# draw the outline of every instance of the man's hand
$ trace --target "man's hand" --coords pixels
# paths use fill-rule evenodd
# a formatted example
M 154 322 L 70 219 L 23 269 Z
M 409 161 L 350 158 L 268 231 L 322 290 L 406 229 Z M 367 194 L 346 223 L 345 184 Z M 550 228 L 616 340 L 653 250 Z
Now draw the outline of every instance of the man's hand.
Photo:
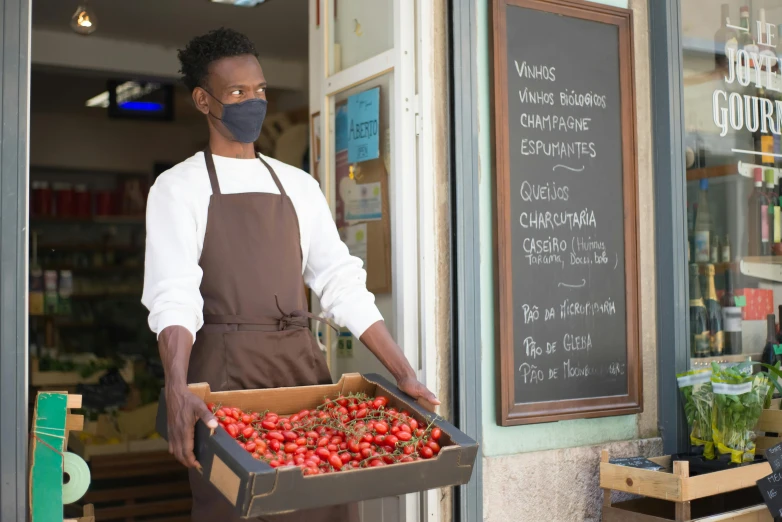
M 413 377 L 409 377 L 398 380 L 397 384 L 400 390 L 423 404 L 428 409 L 434 413 L 436 406 L 441 404 L 433 392 L 426 388 L 426 386 Z
M 194 425 L 199 418 L 206 423 L 209 428 L 217 428 L 218 424 L 217 420 L 207 407 L 205 403 L 198 398 L 185 387 L 178 387 L 170 389 L 167 387 L 165 392 L 168 420 L 168 429 L 169 451 L 177 460 L 187 467 L 192 468 L 201 467 L 194 455 Z

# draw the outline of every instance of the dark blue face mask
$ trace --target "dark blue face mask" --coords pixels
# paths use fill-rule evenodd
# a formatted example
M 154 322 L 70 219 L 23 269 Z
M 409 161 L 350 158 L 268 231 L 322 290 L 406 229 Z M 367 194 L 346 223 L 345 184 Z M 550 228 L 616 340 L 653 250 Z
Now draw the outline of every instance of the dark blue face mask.
M 225 104 L 221 102 L 209 92 L 205 90 L 209 95 L 222 105 L 223 109 L 222 119 L 211 114 L 215 119 L 220 120 L 236 141 L 243 143 L 253 143 L 259 138 L 264 119 L 267 111 L 267 101 L 259 98 L 252 98 L 239 103 Z

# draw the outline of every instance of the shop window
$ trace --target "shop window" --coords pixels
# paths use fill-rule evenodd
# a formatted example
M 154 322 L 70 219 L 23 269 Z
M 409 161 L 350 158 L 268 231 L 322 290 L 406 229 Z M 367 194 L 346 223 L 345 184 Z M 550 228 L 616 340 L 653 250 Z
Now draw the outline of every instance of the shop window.
M 738 362 L 749 358 L 771 362 L 781 359 L 779 321 L 782 314 L 782 223 L 780 219 L 780 177 L 782 163 L 782 0 L 735 0 L 727 3 L 710 0 L 682 0 L 682 8 L 688 247 L 689 278 L 690 350 L 694 368 L 715 360 Z

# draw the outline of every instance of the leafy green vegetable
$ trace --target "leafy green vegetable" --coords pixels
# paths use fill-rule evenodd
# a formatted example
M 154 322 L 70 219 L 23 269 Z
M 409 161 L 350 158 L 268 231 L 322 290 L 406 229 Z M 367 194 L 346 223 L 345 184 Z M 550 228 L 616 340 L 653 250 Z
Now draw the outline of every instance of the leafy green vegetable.
M 746 363 L 725 368 L 712 363 L 712 382 L 714 397 L 713 422 L 712 426 L 714 439 L 718 450 L 721 454 L 730 454 L 732 462 L 738 463 L 754 461 L 755 449 L 755 436 L 754 429 L 762 412 L 770 386 L 767 375 L 763 373 L 751 375 L 751 365 Z
M 677 375 L 677 379 L 682 396 L 684 408 L 690 432 L 690 439 L 693 446 L 704 446 L 704 456 L 708 459 L 713 459 L 715 455 L 713 442 L 712 425 L 713 393 L 710 379 L 711 375 L 711 370 L 696 370 Z

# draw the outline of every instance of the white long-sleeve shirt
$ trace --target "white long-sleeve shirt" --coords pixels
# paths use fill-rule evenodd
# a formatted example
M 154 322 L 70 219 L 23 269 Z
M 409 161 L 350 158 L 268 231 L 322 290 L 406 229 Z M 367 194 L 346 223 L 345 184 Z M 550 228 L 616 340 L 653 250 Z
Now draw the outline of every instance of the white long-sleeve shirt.
M 144 284 L 142 302 L 149 311 L 149 326 L 157 335 L 168 326 L 184 326 L 194 335 L 203 326 L 203 299 L 199 291 L 203 273 L 199 265 L 206 228 L 209 202 L 212 192 L 203 153 L 200 152 L 160 175 L 149 192 L 147 210 L 147 229 Z M 366 290 L 366 275 L 361 260 L 350 255 L 347 247 L 341 240 L 327 203 L 317 182 L 305 172 L 270 158 L 264 157 L 275 172 L 293 204 L 299 221 L 303 274 L 305 282 L 319 298 L 321 305 L 327 316 L 359 337 L 373 324 L 382 319 L 372 294 Z M 250 192 L 280 193 L 269 172 L 258 159 L 236 159 L 214 156 L 215 167 L 222 194 Z

